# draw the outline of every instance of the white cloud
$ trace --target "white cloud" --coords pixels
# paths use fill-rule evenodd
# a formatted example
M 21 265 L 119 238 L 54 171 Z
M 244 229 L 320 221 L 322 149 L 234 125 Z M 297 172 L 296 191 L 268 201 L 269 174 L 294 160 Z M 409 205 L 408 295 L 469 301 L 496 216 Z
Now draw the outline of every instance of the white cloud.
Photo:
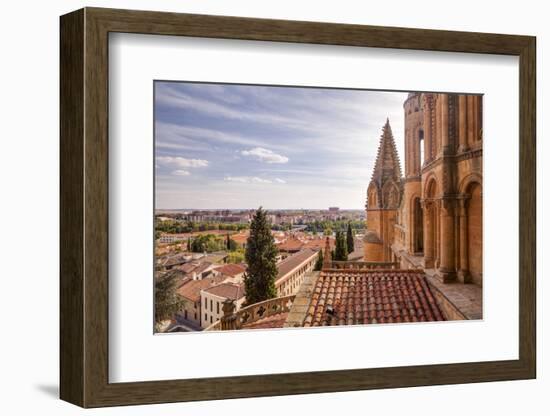
M 290 160 L 288 157 L 275 153 L 271 150 L 260 147 L 255 148 L 241 151 L 241 154 L 245 156 L 249 156 L 257 160 L 271 164 L 272 163 L 277 163 L 279 164 L 286 163 Z
M 224 181 L 243 183 L 251 183 L 266 184 L 270 184 L 274 182 L 270 180 L 258 177 L 242 176 L 234 177 L 236 176 L 228 176 L 224 178 Z
M 183 168 L 207 167 L 209 163 L 207 160 L 201 159 L 189 159 L 181 157 L 164 156 L 160 156 L 155 159 L 160 162 L 166 164 L 175 166 Z
M 190 174 L 190 172 L 185 170 L 176 170 L 172 172 L 173 175 L 180 176 L 189 176 Z
M 278 178 L 275 178 L 275 180 L 273 180 L 277 183 L 282 184 L 286 184 L 286 181 L 282 179 Z

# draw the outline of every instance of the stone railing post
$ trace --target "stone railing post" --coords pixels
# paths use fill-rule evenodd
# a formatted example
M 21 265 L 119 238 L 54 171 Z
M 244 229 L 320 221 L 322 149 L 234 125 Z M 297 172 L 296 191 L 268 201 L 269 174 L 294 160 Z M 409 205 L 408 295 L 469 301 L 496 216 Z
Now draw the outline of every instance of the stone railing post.
M 233 330 L 237 329 L 237 317 L 235 313 L 236 306 L 234 300 L 226 299 L 223 303 L 222 309 L 223 315 L 220 320 L 221 330 Z

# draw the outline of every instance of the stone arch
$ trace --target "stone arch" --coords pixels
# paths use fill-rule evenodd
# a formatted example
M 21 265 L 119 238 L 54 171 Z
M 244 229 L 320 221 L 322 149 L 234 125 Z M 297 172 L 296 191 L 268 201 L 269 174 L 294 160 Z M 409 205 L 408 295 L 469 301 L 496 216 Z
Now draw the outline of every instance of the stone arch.
M 384 185 L 382 189 L 382 205 L 384 208 L 395 209 L 399 207 L 400 201 L 399 188 L 395 182 L 388 180 Z
M 463 199 L 463 205 L 461 215 L 462 222 L 460 228 L 461 237 L 460 241 L 463 246 L 461 249 L 461 273 L 464 277 L 464 281 L 471 281 L 482 286 L 483 264 L 483 220 L 482 183 L 480 174 L 473 173 L 469 175 L 462 180 L 459 188 Z
M 426 178 L 425 182 L 424 191 L 424 197 L 425 199 L 437 197 L 437 193 L 439 188 L 437 180 L 434 173 L 430 173 L 430 175 Z
M 458 188 L 459 193 L 465 195 L 469 192 L 467 192 L 471 184 L 476 183 L 482 186 L 482 175 L 476 172 L 472 172 L 464 177 L 460 182 Z
M 439 210 L 437 198 L 439 187 L 434 174 L 432 173 L 426 180 L 424 189 L 423 224 L 423 244 L 424 262 L 425 268 L 436 268 L 439 263 Z
M 370 209 L 380 208 L 379 199 L 379 190 L 377 185 L 373 182 L 371 182 L 367 190 L 367 207 Z
M 410 217 L 409 221 L 411 234 L 411 244 L 412 252 L 420 254 L 424 252 L 424 214 L 421 203 L 421 199 L 418 194 L 414 194 L 411 198 L 409 203 L 410 211 Z

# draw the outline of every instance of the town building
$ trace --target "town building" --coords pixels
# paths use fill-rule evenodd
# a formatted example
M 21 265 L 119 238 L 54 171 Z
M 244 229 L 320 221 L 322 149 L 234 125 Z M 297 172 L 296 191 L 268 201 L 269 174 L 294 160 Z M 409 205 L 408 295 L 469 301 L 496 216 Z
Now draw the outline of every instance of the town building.
M 278 274 L 275 283 L 278 296 L 285 296 L 293 294 L 297 292 L 307 273 L 313 270 L 318 256 L 318 250 L 304 249 L 290 256 L 278 263 Z
M 179 242 L 184 241 L 188 238 L 189 234 L 185 234 L 183 233 L 179 234 L 173 233 L 162 233 L 159 237 L 158 242 L 162 244 L 167 244 Z
M 225 264 L 214 269 L 215 272 L 227 278 L 227 280 L 231 281 L 234 283 L 241 283 L 245 274 L 247 269 L 246 265 L 242 264 L 233 264 Z
M 194 325 L 197 329 L 201 327 L 201 291 L 210 287 L 214 286 L 223 282 L 224 277 L 220 276 L 215 276 L 199 280 L 189 280 L 179 287 L 177 291 L 184 301 L 184 305 L 182 311 L 177 314 L 177 320 L 182 319 Z
M 222 308 L 224 301 L 232 300 L 238 311 L 245 300 L 244 288 L 242 284 L 238 284 L 227 282 L 225 282 L 220 284 L 203 289 L 200 292 L 201 316 L 200 314 L 202 328 L 206 328 L 219 320 L 223 314 Z

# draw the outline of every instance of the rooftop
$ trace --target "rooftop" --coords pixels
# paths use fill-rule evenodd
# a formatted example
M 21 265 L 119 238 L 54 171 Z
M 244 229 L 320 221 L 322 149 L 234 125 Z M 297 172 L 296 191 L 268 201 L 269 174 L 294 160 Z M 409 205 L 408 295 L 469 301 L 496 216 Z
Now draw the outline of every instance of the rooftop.
M 235 300 L 242 298 L 244 295 L 244 288 L 242 285 L 238 285 L 233 283 L 223 283 L 213 286 L 203 290 L 203 291 L 223 298 Z
M 200 280 L 191 280 L 185 283 L 178 289 L 178 293 L 183 297 L 193 302 L 200 301 L 200 291 L 220 283 L 225 278 L 221 276 L 217 276 L 215 277 L 211 277 Z
M 226 275 L 235 277 L 234 276 L 244 273 L 246 270 L 246 266 L 245 266 L 241 264 L 226 264 L 224 265 L 216 268 L 215 270 Z
M 263 318 L 253 322 L 244 324 L 242 325 L 241 329 L 256 329 L 279 328 L 283 328 L 285 322 L 288 314 L 288 312 L 282 312 Z
M 304 249 L 288 257 L 282 261 L 277 265 L 278 271 L 277 280 L 283 277 L 300 265 L 305 262 L 312 257 L 317 255 L 318 251 L 309 249 Z
M 304 242 L 293 236 L 292 236 L 288 238 L 288 239 L 281 243 L 277 245 L 277 248 L 281 251 L 291 252 L 295 252 L 300 250 L 304 244 Z
M 301 314 L 294 309 L 294 305 L 302 309 L 302 327 L 315 326 L 415 322 L 438 321 L 446 320 L 431 291 L 423 271 L 419 270 L 328 270 L 313 274 L 309 285 L 303 285 L 290 312 L 294 319 Z

